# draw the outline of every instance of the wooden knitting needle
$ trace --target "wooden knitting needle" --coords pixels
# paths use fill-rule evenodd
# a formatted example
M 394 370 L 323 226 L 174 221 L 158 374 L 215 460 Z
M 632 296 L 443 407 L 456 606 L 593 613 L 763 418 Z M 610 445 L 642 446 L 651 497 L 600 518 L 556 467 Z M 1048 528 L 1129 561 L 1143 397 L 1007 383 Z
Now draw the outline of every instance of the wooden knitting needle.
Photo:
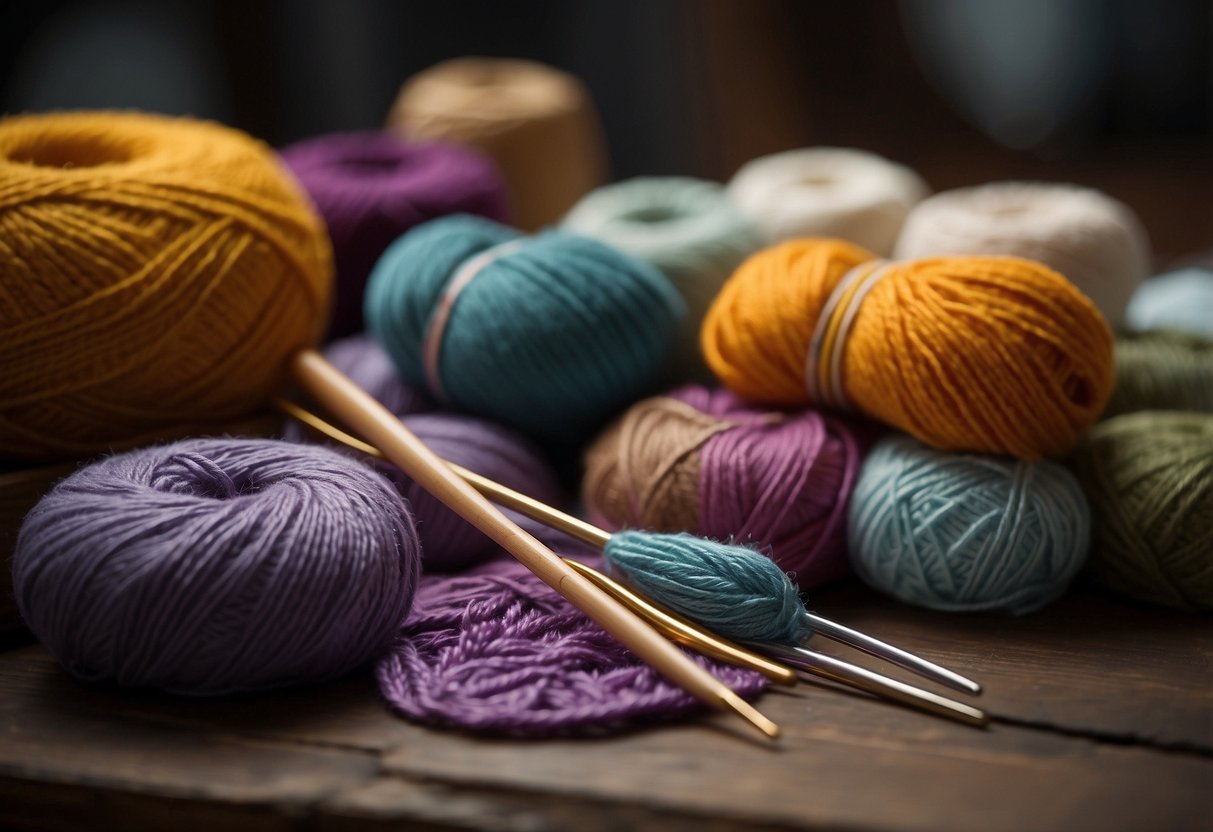
M 310 395 L 366 438 L 415 482 L 516 557 L 527 568 L 660 673 L 709 707 L 736 713 L 771 740 L 779 737 L 779 727 L 713 676 L 702 669 L 636 615 L 569 566 L 535 538 L 524 531 L 459 476 L 385 408 L 345 376 L 315 350 L 305 348 L 291 362 L 291 374 Z
M 988 717 L 983 711 L 822 653 L 799 647 L 748 641 L 749 649 L 710 633 L 684 617 L 584 564 L 565 558 L 565 562 L 646 620 L 667 637 L 720 660 L 760 672 L 780 684 L 790 684 L 787 675 L 796 676 L 786 665 L 791 665 L 805 672 L 977 727 L 987 725 Z M 587 538 L 607 541 L 609 533 L 530 497 L 448 461 L 448 466 L 488 498 L 537 520 L 567 531 L 572 525 L 580 528 Z M 326 436 L 370 456 L 383 458 L 379 449 L 344 432 L 307 410 L 285 400 L 276 402 L 283 411 Z

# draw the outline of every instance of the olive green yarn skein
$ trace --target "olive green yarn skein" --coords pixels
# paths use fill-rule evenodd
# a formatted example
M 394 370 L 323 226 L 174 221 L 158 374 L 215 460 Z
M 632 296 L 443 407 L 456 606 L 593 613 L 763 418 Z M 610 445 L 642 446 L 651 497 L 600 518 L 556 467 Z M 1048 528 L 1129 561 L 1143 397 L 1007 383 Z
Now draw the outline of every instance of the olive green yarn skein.
M 1193 610 L 1213 610 L 1213 413 L 1146 411 L 1119 416 L 1093 426 L 1072 456 L 1074 467 L 1092 510 L 1094 534 L 1088 572 L 1096 582 L 1134 598 L 1167 606 Z
M 1213 341 L 1175 331 L 1154 331 L 1117 337 L 1115 347 L 1116 369 L 1116 388 L 1103 413 L 1105 419 L 1119 414 L 1150 410 L 1200 411 L 1213 414 Z

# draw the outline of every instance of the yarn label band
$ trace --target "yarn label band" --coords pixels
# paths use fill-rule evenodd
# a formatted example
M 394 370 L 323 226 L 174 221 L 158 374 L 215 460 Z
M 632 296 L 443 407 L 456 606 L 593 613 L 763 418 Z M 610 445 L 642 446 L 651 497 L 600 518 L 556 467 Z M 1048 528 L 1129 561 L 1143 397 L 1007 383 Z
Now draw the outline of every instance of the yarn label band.
M 881 258 L 860 264 L 849 271 L 830 294 L 815 326 L 806 360 L 805 375 L 806 389 L 811 400 L 838 409 L 852 409 L 843 387 L 842 364 L 847 340 L 863 300 L 880 279 L 887 273 L 892 263 Z
M 446 403 L 447 397 L 441 380 L 440 367 L 440 354 L 444 333 L 458 295 L 482 270 L 500 258 L 515 252 L 527 241 L 527 237 L 520 237 L 488 248 L 468 259 L 459 267 L 445 287 L 427 327 L 423 342 L 424 365 L 427 382 L 434 395 Z

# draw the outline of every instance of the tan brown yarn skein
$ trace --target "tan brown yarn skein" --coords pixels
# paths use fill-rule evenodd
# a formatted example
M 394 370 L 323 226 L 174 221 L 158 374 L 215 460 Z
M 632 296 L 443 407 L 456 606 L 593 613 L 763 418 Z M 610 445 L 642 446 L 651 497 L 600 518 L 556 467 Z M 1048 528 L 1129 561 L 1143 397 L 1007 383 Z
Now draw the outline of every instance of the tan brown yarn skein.
M 578 199 L 607 180 L 606 142 L 594 104 L 584 84 L 577 77 L 540 63 L 520 60 L 467 57 L 441 62 L 406 81 L 388 117 L 388 128 L 413 140 L 449 141 L 473 147 L 493 159 L 507 181 L 515 225 L 530 232 L 559 220 Z
M 825 583 L 847 571 L 845 510 L 857 476 L 861 451 L 859 438 L 844 422 L 811 410 L 787 412 L 757 408 L 728 391 L 690 385 L 635 404 L 587 450 L 583 498 L 592 517 L 607 528 L 634 527 L 667 532 L 687 531 L 714 539 L 753 546 L 771 557 L 805 589 Z
M 585 459 L 584 500 L 598 521 L 617 526 L 628 525 L 655 531 L 696 531 L 699 527 L 699 448 L 713 435 L 728 428 L 730 424 L 673 399 L 657 396 L 638 403 L 600 435 L 587 451 Z

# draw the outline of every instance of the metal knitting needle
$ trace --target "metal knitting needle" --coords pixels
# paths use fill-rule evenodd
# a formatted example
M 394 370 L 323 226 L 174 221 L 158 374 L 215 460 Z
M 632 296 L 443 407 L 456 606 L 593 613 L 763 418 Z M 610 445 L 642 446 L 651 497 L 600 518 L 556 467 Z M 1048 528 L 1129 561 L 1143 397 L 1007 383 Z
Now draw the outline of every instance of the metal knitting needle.
M 874 695 L 894 700 L 898 702 L 976 727 L 983 727 L 988 724 L 989 718 L 985 711 L 882 675 L 868 669 L 843 661 L 832 656 L 802 647 L 747 641 L 742 643 L 775 659 L 816 676 L 858 688 Z
M 453 470 L 477 489 L 498 503 L 601 549 L 610 540 L 610 533 L 459 466 L 448 463 Z M 966 692 L 980 693 L 981 685 L 927 660 L 821 616 L 805 611 L 806 620 L 816 632 L 839 641 Z M 288 401 L 278 400 L 279 407 L 293 417 L 334 440 L 373 456 L 381 456 L 378 449 L 344 432 L 312 413 Z M 711 654 L 707 639 L 720 639 L 683 619 L 684 624 L 697 631 L 700 637 L 694 646 L 704 652 Z M 913 691 L 926 692 L 868 671 L 864 672 Z M 726 655 L 716 655 L 728 662 Z M 808 651 L 812 655 L 826 655 Z
M 782 673 L 788 664 L 804 672 L 966 724 L 979 727 L 988 724 L 988 716 L 981 710 L 825 654 L 805 648 L 745 641 L 746 646 L 784 662 L 772 664 Z M 630 608 L 642 615 L 667 636 L 712 657 L 734 664 L 766 672 L 762 667 L 755 667 L 749 659 L 750 653 L 726 640 L 710 635 L 706 642 L 701 631 L 683 617 L 590 567 L 566 558 L 567 563 Z
M 925 677 L 930 678 L 954 689 L 974 695 L 979 695 L 983 691 L 980 684 L 933 662 L 861 632 L 806 610 L 804 614 L 804 622 L 816 633 L 846 644 L 861 651 L 890 662 Z

